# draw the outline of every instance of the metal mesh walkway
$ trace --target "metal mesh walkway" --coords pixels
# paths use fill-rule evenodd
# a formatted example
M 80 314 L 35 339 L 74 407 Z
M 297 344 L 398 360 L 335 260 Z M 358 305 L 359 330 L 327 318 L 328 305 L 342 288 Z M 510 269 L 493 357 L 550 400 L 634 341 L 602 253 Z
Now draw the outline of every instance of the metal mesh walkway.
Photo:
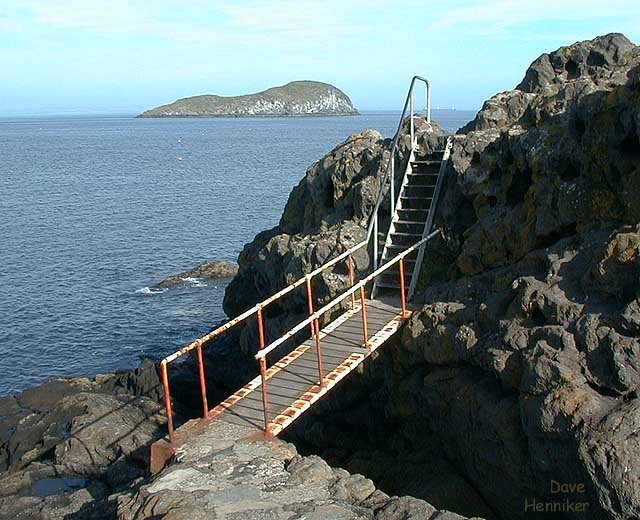
M 321 364 L 325 372 L 321 386 L 319 377 L 316 347 L 314 340 L 307 340 L 266 371 L 266 385 L 268 393 L 267 429 L 270 434 L 276 435 L 290 424 L 367 358 L 397 330 L 403 318 L 401 309 L 378 301 L 366 300 L 368 334 L 370 338 L 366 347 L 363 338 L 364 325 L 360 305 L 344 314 L 320 331 L 321 351 Z M 262 377 L 257 377 L 213 409 L 209 416 L 233 423 L 263 429 L 265 420 L 262 393 Z

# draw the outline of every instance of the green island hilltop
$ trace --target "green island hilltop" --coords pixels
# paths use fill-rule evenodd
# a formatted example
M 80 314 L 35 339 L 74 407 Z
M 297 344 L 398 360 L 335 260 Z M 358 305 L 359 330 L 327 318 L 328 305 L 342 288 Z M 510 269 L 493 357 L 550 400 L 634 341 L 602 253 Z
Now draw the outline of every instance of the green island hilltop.
M 199 95 L 180 99 L 172 103 L 146 111 L 137 117 L 244 117 L 267 116 L 302 116 L 357 115 L 358 111 L 354 108 L 350 99 L 344 92 L 330 84 L 313 81 L 294 81 L 285 85 L 271 88 L 257 93 L 238 96 Z

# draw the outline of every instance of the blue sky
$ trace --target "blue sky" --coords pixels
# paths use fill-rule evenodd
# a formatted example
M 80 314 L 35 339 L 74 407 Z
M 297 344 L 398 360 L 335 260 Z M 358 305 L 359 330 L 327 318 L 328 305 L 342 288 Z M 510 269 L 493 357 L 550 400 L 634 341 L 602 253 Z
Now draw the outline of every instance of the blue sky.
M 517 85 L 531 61 L 544 51 L 609 32 L 623 32 L 632 40 L 640 43 L 640 1 L 600 0 L 527 0 L 447 1 L 312 0 L 240 1 L 160 0 L 141 2 L 119 0 L 0 0 L 0 115 L 82 113 L 132 113 L 190 95 L 206 93 L 229 95 L 253 92 L 296 79 L 311 79 L 329 82 L 344 90 L 360 110 L 399 109 L 411 74 L 424 74 L 432 81 L 434 106 L 478 109 L 485 98 Z

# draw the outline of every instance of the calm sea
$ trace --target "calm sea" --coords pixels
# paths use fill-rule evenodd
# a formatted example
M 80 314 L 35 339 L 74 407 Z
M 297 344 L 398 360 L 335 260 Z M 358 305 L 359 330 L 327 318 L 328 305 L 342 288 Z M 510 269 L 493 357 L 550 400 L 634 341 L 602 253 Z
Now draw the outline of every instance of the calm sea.
M 373 112 L 353 117 L 319 118 L 203 119 L 147 119 L 100 117 L 0 119 L 0 385 L 0 395 L 8 394 L 61 375 L 88 375 L 135 366 L 144 355 L 158 358 L 180 347 L 226 318 L 220 308 L 226 282 L 195 280 L 162 291 L 153 287 L 163 278 L 191 268 L 205 259 L 235 260 L 242 247 L 260 231 L 277 224 L 289 192 L 311 164 L 351 134 L 373 127 L 389 137 L 394 133 L 399 113 Z M 435 111 L 434 118 L 446 129 L 453 131 L 475 115 L 466 111 Z

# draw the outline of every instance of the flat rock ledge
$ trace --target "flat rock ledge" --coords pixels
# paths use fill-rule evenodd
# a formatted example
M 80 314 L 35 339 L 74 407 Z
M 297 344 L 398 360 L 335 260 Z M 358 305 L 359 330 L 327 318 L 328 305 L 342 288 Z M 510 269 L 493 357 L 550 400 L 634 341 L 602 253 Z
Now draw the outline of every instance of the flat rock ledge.
M 165 288 L 183 283 L 189 279 L 225 279 L 232 278 L 238 273 L 238 264 L 226 261 L 217 260 L 213 261 L 206 261 L 200 264 L 192 270 L 186 271 L 162 280 L 157 286 L 161 288 Z
M 372 481 L 358 474 L 353 475 L 342 469 L 333 468 L 317 456 L 300 457 L 294 446 L 277 439 L 267 440 L 250 440 L 251 430 L 217 421 L 208 425 L 201 434 L 177 453 L 176 461 L 153 479 L 117 498 L 117 519 L 122 520 L 139 520 L 149 518 L 167 519 L 187 518 L 194 520 L 213 518 L 228 520 L 328 520 L 464 520 L 462 516 L 446 511 L 439 511 L 425 501 L 409 497 L 390 497 L 375 487 Z

